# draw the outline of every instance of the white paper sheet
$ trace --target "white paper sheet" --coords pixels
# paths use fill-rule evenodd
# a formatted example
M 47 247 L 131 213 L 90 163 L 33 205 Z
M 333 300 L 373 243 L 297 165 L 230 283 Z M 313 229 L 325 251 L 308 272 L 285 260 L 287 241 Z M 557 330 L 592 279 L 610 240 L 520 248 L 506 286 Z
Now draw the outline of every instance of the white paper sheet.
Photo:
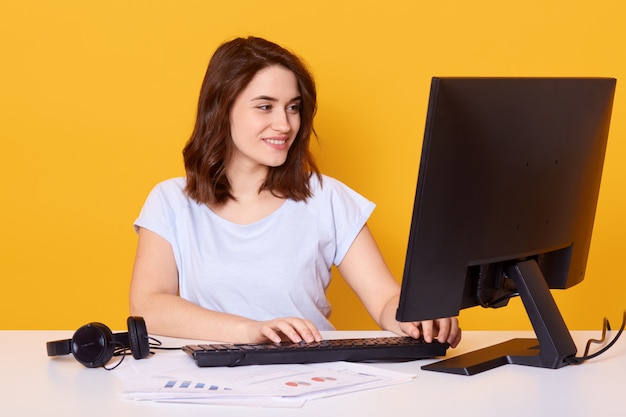
M 225 405 L 229 404 L 266 407 L 300 407 L 308 400 L 408 382 L 413 379 L 415 375 L 385 370 L 370 365 L 342 362 L 312 364 L 264 365 L 233 367 L 197 367 L 191 357 L 181 352 L 170 352 L 139 360 L 124 360 L 120 366 L 112 371 L 123 383 L 123 394 L 126 399 L 146 401 L 184 402 Z

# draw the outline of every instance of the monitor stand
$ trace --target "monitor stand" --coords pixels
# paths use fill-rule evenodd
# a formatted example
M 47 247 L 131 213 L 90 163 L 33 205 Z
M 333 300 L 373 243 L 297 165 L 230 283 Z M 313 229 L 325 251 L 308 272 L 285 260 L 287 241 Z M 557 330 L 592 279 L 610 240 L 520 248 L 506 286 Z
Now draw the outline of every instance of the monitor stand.
M 577 350 L 574 342 L 560 313 L 548 286 L 538 265 L 535 260 L 525 260 L 517 263 L 507 268 L 506 272 L 514 281 L 534 330 L 537 338 L 525 339 L 515 339 L 482 349 L 423 366 L 421 369 L 465 375 L 472 375 L 507 364 L 514 364 L 555 369 L 568 365 L 566 358 L 575 356 Z

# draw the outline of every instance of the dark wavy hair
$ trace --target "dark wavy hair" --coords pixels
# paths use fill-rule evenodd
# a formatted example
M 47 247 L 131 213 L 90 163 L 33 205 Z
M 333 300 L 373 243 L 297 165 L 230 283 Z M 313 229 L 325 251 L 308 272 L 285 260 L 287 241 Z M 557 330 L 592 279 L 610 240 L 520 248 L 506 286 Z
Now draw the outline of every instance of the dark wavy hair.
M 219 204 L 235 198 L 232 194 L 226 170 L 234 149 L 230 128 L 230 111 L 235 100 L 260 70 L 273 65 L 279 65 L 293 72 L 296 77 L 301 97 L 300 114 L 301 125 L 284 164 L 277 167 L 270 167 L 267 178 L 259 191 L 266 189 L 278 196 L 299 201 L 305 200 L 312 195 L 308 184 L 312 174 L 321 176 L 309 148 L 310 138 L 314 135 L 313 120 L 317 109 L 315 84 L 312 76 L 304 64 L 297 56 L 276 44 L 261 38 L 249 37 L 234 39 L 219 46 L 210 60 L 201 88 L 194 130 L 183 151 L 184 162 L 187 180 L 186 193 L 197 202 L 207 204 Z

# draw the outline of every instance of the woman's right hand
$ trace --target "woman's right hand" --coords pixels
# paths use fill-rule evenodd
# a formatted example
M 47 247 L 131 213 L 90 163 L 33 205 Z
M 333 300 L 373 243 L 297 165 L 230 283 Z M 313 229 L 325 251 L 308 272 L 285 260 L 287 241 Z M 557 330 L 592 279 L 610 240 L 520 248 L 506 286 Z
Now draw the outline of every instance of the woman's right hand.
M 279 318 L 267 321 L 253 321 L 247 325 L 248 338 L 254 343 L 263 343 L 269 341 L 275 343 L 279 343 L 286 340 L 291 342 L 298 343 L 303 341 L 307 343 L 318 342 L 323 339 L 319 331 L 311 321 L 304 319 L 292 317 L 287 318 Z

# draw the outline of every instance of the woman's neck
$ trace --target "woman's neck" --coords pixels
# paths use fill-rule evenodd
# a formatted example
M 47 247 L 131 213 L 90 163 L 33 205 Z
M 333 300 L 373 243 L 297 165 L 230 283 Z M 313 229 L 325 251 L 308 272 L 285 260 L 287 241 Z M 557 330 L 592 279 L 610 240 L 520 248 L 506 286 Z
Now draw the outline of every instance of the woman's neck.
M 256 222 L 268 216 L 278 209 L 284 203 L 285 199 L 277 196 L 268 190 L 262 189 L 263 184 L 266 180 L 269 169 L 265 167 L 253 170 L 231 169 L 228 170 L 228 174 L 231 190 L 234 200 L 230 199 L 224 203 L 219 205 L 210 205 L 211 209 L 222 218 L 237 224 L 248 224 Z

